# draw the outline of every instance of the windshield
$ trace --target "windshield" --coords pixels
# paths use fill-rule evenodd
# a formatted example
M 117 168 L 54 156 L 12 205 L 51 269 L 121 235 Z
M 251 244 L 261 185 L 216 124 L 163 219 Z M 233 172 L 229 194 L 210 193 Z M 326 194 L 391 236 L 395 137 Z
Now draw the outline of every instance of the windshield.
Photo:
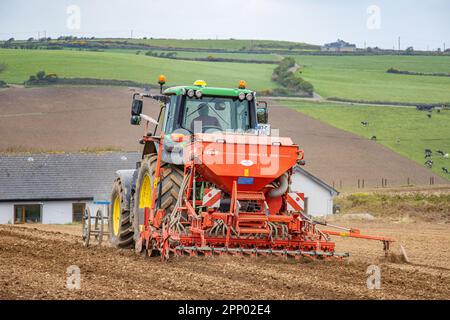
M 224 131 L 229 130 L 241 130 L 246 131 L 251 128 L 250 121 L 249 103 L 247 100 L 241 101 L 236 98 L 210 97 L 204 97 L 200 99 L 186 97 L 186 99 L 182 122 L 182 127 L 192 132 Z

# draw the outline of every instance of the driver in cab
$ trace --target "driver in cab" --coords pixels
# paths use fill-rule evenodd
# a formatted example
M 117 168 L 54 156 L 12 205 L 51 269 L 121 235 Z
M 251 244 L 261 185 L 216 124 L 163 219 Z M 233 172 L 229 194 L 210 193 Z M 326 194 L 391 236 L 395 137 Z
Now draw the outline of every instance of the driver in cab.
M 210 108 L 208 103 L 201 103 L 198 107 L 197 112 L 198 110 L 199 116 L 192 120 L 191 125 L 191 131 L 194 132 L 195 123 L 198 122 L 197 126 L 201 125 L 202 129 L 210 127 L 219 128 L 221 129 L 221 126 L 217 118 L 209 115 L 209 108 Z

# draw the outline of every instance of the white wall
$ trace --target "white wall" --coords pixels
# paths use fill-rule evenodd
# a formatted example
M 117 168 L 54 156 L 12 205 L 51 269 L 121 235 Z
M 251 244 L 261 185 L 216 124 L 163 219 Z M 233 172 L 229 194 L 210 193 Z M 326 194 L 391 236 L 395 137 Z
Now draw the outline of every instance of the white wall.
M 308 200 L 308 214 L 314 216 L 320 216 L 329 215 L 333 214 L 333 198 L 330 192 L 322 186 L 301 173 L 295 173 L 292 177 L 292 181 L 291 188 L 293 192 L 302 192 Z
M 14 215 L 14 204 L 9 202 L 4 202 L 6 203 L 1 202 L 0 205 L 0 224 L 2 224 L 13 223 Z
M 13 223 L 14 217 L 14 204 L 42 204 L 42 223 L 47 224 L 63 224 L 72 222 L 72 204 L 76 201 L 46 201 L 42 202 L 0 202 L 0 224 Z M 95 215 L 98 208 L 102 208 L 103 210 L 103 205 L 97 205 L 90 201 L 79 201 L 85 204 L 91 208 L 92 215 Z
M 42 208 L 42 224 L 63 224 L 72 222 L 72 201 L 48 201 L 43 203 Z

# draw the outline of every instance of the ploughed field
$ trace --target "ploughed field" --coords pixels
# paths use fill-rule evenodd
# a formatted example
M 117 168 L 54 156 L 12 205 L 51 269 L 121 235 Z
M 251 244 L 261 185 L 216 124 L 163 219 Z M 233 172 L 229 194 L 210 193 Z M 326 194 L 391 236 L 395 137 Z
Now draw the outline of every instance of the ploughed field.
M 218 257 L 180 258 L 164 263 L 157 258 L 144 258 L 136 255 L 130 250 L 119 250 L 105 246 L 84 248 L 80 236 L 81 227 L 73 225 L 56 226 L 50 225 L 0 225 L 0 299 L 184 299 L 450 299 L 450 251 L 447 244 L 450 240 L 449 224 L 407 223 L 385 223 L 369 221 L 351 222 L 352 226 L 360 228 L 370 233 L 396 237 L 406 248 L 411 264 L 392 262 L 382 259 L 382 243 L 348 238 L 336 239 L 338 251 L 349 251 L 353 254 L 348 260 L 336 261 L 297 262 L 280 258 Z M 67 268 L 72 265 L 79 266 L 81 273 L 81 290 L 70 290 L 66 288 Z M 371 265 L 379 266 L 381 271 L 381 288 L 377 290 L 368 290 L 366 269 Z M 393 249 L 397 253 L 397 243 Z

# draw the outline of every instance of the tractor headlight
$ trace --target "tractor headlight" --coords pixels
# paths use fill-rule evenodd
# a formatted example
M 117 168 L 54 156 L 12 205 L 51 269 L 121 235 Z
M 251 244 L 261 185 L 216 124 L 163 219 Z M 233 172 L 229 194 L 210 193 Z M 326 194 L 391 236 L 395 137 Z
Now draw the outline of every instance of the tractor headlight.
M 249 93 L 246 95 L 246 99 L 249 101 L 251 101 L 253 98 L 253 94 L 251 93 Z
M 241 92 L 241 94 L 240 92 L 238 96 L 239 100 L 243 101 L 241 100 L 243 100 L 247 97 L 246 96 L 244 92 Z
M 188 97 L 193 98 L 195 94 L 195 91 L 193 89 L 189 89 L 187 93 Z
M 199 99 L 201 99 L 202 96 L 202 92 L 198 90 L 195 92 L 195 96 Z

